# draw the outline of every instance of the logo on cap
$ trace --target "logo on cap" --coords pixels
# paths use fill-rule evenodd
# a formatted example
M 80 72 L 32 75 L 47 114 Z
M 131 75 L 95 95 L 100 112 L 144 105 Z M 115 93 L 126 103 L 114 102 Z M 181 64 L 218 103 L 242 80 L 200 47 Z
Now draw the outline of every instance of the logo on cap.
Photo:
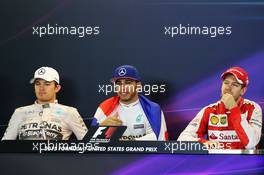
M 34 74 L 34 76 L 30 81 L 31 85 L 32 84 L 36 81 L 35 80 L 39 78 L 39 79 L 43 79 L 47 81 L 53 81 L 53 80 L 57 82 L 59 85 L 59 76 L 58 72 L 54 69 L 50 67 L 42 67 L 38 69 L 37 69 Z
M 112 77 L 111 82 L 115 82 L 118 79 L 122 78 L 126 78 L 138 81 L 140 81 L 140 77 L 138 72 L 136 68 L 130 65 L 123 65 L 121 66 L 120 66 L 116 68 Z
M 118 75 L 120 76 L 124 76 L 126 73 L 126 69 L 124 68 L 120 68 L 119 72 L 118 70 Z
M 232 74 L 240 84 L 247 86 L 249 82 L 249 79 L 248 74 L 245 70 L 240 67 L 233 67 L 224 72 L 221 76 L 222 80 L 224 80 L 226 75 L 228 74 Z
M 40 68 L 38 72 L 39 75 L 44 75 L 46 71 L 44 68 Z

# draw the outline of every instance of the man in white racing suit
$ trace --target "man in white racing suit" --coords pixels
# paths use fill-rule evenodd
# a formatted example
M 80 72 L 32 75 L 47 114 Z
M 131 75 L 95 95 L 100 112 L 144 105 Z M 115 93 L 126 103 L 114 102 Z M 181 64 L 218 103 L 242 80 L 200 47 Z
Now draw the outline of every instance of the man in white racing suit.
M 116 68 L 113 75 L 111 81 L 114 85 L 116 95 L 112 97 L 107 99 L 100 104 L 94 116 L 92 123 L 92 125 L 111 126 L 127 126 L 127 128 L 123 135 L 121 139 L 124 140 L 162 140 L 160 141 L 168 140 L 168 134 L 165 119 L 163 112 L 161 108 L 157 103 L 153 102 L 144 96 L 138 93 L 138 88 L 142 87 L 141 79 L 137 70 L 134 66 L 128 65 L 123 65 Z
M 82 139 L 88 131 L 86 126 L 76 108 L 71 107 L 59 104 L 57 103 L 56 95 L 61 89 L 58 72 L 54 69 L 50 67 L 41 67 L 35 71 L 34 77 L 29 83 L 34 84 L 35 94 L 37 99 L 34 104 L 27 106 L 21 107 L 16 109 L 12 116 L 10 120 L 7 128 L 2 140 L 17 140 L 15 139 L 24 140 L 68 140 L 73 132 L 78 140 Z

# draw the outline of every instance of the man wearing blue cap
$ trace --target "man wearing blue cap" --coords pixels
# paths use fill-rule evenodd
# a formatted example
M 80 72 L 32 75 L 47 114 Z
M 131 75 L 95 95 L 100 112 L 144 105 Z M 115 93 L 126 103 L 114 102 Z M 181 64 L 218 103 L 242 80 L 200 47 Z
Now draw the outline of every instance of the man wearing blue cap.
M 101 103 L 96 112 L 93 120 L 92 125 L 113 126 L 119 126 L 124 125 L 128 127 L 122 137 L 123 140 L 168 140 L 168 136 L 167 131 L 165 120 L 163 113 L 159 105 L 151 101 L 142 95 L 138 94 L 138 90 L 141 86 L 141 80 L 138 72 L 136 68 L 130 65 L 123 65 L 116 68 L 113 76 L 110 82 L 114 83 L 115 91 L 117 95 L 108 99 Z

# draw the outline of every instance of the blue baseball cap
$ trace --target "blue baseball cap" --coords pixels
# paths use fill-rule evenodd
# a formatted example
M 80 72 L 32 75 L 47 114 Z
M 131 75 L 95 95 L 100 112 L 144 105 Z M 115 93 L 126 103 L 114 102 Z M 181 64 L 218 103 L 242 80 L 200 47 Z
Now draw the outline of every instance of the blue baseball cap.
M 118 79 L 124 78 L 131 79 L 136 81 L 140 81 L 141 78 L 140 77 L 138 71 L 134 66 L 128 65 L 123 65 L 118 67 L 117 67 L 114 72 L 113 76 L 111 80 L 111 82 L 115 82 Z

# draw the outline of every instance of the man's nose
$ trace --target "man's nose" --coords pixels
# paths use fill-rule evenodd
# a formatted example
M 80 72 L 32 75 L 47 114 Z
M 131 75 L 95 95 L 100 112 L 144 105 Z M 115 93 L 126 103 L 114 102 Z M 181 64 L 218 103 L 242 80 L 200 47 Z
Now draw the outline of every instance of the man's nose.
M 42 90 L 46 89 L 45 88 L 45 86 L 43 85 L 39 85 L 39 89 Z
M 232 84 L 228 84 L 225 89 L 231 91 L 232 89 Z

